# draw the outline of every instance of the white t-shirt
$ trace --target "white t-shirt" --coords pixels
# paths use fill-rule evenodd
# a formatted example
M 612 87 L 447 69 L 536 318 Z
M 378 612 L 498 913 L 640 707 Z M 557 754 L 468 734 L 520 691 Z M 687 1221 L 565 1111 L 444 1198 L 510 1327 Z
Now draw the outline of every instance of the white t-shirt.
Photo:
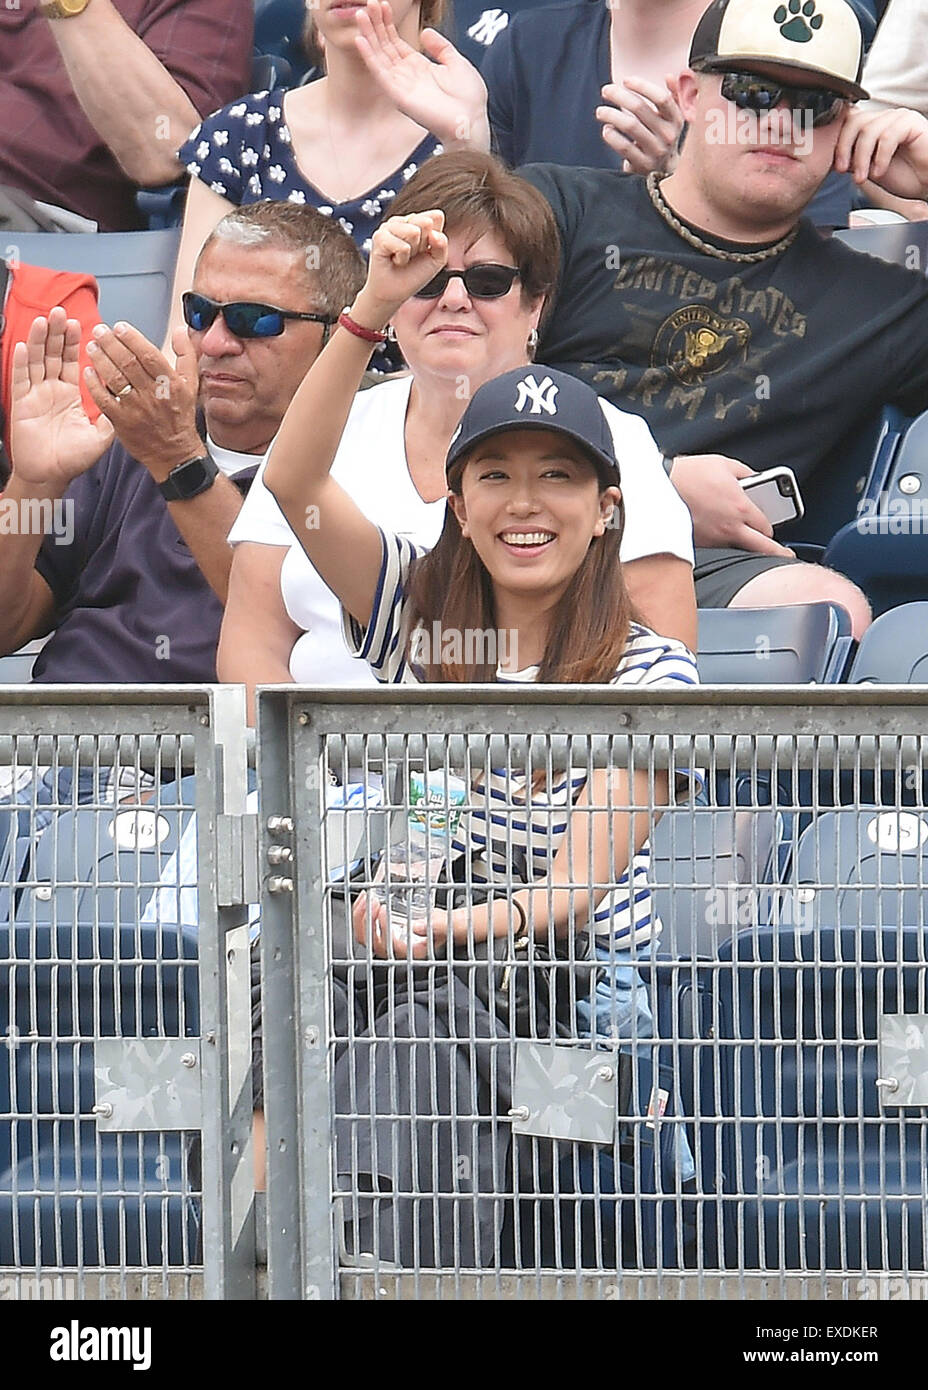
M 413 377 L 408 376 L 384 382 L 359 393 L 353 403 L 332 469 L 332 475 L 373 523 L 386 532 L 402 535 L 426 549 L 438 541 L 445 515 L 445 500 L 424 503 L 411 480 L 405 453 L 404 425 Z M 358 686 L 376 683 L 366 663 L 350 655 L 343 641 L 339 603 L 320 578 L 263 481 L 263 462 L 228 538 L 231 545 L 247 542 L 289 547 L 281 571 L 281 596 L 290 619 L 304 631 L 291 652 L 290 673 L 296 683 L 326 686 Z M 610 425 L 621 474 L 626 520 L 620 553 L 623 562 L 666 552 L 693 564 L 692 524 L 689 512 L 664 472 L 660 452 L 645 421 L 601 399 L 600 403 Z
M 892 0 L 881 21 L 866 61 L 862 84 L 870 94 L 870 101 L 861 103 L 861 110 L 883 111 L 901 107 L 913 109 L 928 116 L 928 10 L 923 0 Z

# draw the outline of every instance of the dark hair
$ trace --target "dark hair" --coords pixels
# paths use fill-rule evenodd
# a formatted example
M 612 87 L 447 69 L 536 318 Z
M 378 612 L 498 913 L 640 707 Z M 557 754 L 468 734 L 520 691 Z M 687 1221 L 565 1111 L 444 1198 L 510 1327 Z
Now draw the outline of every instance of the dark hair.
M 539 683 L 611 683 L 626 646 L 632 612 L 619 554 L 624 525 L 624 507 L 620 498 L 613 519 L 601 536 L 592 538 L 586 554 L 556 608 L 537 678 Z M 435 548 L 415 560 L 409 579 L 409 628 L 407 658 L 414 661 L 415 629 L 421 624 L 430 633 L 435 623 L 442 632 L 494 632 L 498 627 L 491 577 L 470 540 L 464 537 L 452 508 L 448 506 L 441 534 Z M 423 667 L 423 679 L 432 682 L 496 682 L 496 669 L 485 661 L 452 663 L 442 660 L 440 656 Z M 466 456 L 453 463 L 448 476 L 449 489 L 460 496 Z
M 334 219 L 325 216 L 312 207 L 284 201 L 264 201 L 237 208 L 222 218 L 205 242 L 199 254 L 197 266 L 208 247 L 220 239 L 247 246 L 270 245 L 288 250 L 302 259 L 305 268 L 304 281 L 312 296 L 315 311 L 336 317 L 346 305 L 352 302 L 364 282 L 366 271 L 364 260 L 354 241 Z
M 423 165 L 390 203 L 385 216 L 404 216 L 437 208 L 445 213 L 446 231 L 466 229 L 482 234 L 493 232 L 505 243 L 519 268 L 523 299 L 546 298 L 546 315 L 557 282 L 560 259 L 560 238 L 553 211 L 544 196 L 526 180 L 508 170 L 503 163 L 491 154 L 462 149 L 436 156 Z

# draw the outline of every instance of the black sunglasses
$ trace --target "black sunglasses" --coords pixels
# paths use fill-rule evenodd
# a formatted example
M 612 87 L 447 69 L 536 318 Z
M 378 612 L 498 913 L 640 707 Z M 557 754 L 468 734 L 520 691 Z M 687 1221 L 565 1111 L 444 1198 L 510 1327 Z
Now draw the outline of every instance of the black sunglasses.
M 195 331 L 205 331 L 213 324 L 217 316 L 221 313 L 229 331 L 238 338 L 268 338 L 282 335 L 287 320 L 301 320 L 321 323 L 329 327 L 336 322 L 335 318 L 323 314 L 289 311 L 267 304 L 251 302 L 237 302 L 222 304 L 196 292 L 187 292 L 181 297 L 186 325 Z
M 463 270 L 442 269 L 429 282 L 416 292 L 414 297 L 430 299 L 438 297 L 444 292 L 451 278 L 461 278 L 468 295 L 472 298 L 488 299 L 502 296 L 509 292 L 514 281 L 519 275 L 519 268 L 491 263 L 474 264 Z
M 721 86 L 721 95 L 740 108 L 760 113 L 771 111 L 785 98 L 792 110 L 810 112 L 812 126 L 818 127 L 830 124 L 838 117 L 846 99 L 831 91 L 793 86 L 754 74 L 731 72 L 724 75 Z

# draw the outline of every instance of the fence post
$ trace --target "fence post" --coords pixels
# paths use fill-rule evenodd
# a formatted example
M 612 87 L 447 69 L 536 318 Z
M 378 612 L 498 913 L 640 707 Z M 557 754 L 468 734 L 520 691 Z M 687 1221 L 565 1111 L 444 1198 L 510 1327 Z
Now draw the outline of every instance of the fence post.
M 229 894 L 220 894 L 216 817 L 244 815 L 247 790 L 247 756 L 244 687 L 218 686 L 210 689 L 210 729 L 199 742 L 197 797 L 200 928 L 199 940 L 203 1089 L 202 1150 L 204 1296 L 212 1299 L 255 1298 L 255 1220 L 250 1018 L 249 946 L 246 904 L 218 906 Z
M 296 866 L 291 858 L 289 868 L 271 867 L 270 855 L 293 849 L 295 809 L 291 785 L 291 748 L 288 699 L 274 692 L 263 691 L 257 699 L 258 759 L 261 809 L 259 835 L 261 902 L 261 976 L 263 1017 L 274 1024 L 263 1029 L 265 1124 L 268 1154 L 266 1186 L 268 1263 L 268 1294 L 271 1299 L 299 1300 L 303 1295 L 301 1247 L 301 1182 L 299 1103 L 296 1038 L 298 1032 L 296 951 L 293 918 L 294 892 L 285 882 L 295 883 Z

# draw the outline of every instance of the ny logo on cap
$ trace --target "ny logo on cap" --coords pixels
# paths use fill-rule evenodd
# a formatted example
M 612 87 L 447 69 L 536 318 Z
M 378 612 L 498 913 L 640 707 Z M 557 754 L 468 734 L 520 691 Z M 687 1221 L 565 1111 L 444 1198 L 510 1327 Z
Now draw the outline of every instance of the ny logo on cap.
M 530 374 L 519 382 L 515 409 L 520 413 L 524 411 L 527 404 L 531 403 L 530 415 L 537 415 L 544 411 L 550 415 L 556 415 L 557 411 L 555 401 L 559 388 L 547 375 L 540 384 L 536 382 L 534 375 Z

